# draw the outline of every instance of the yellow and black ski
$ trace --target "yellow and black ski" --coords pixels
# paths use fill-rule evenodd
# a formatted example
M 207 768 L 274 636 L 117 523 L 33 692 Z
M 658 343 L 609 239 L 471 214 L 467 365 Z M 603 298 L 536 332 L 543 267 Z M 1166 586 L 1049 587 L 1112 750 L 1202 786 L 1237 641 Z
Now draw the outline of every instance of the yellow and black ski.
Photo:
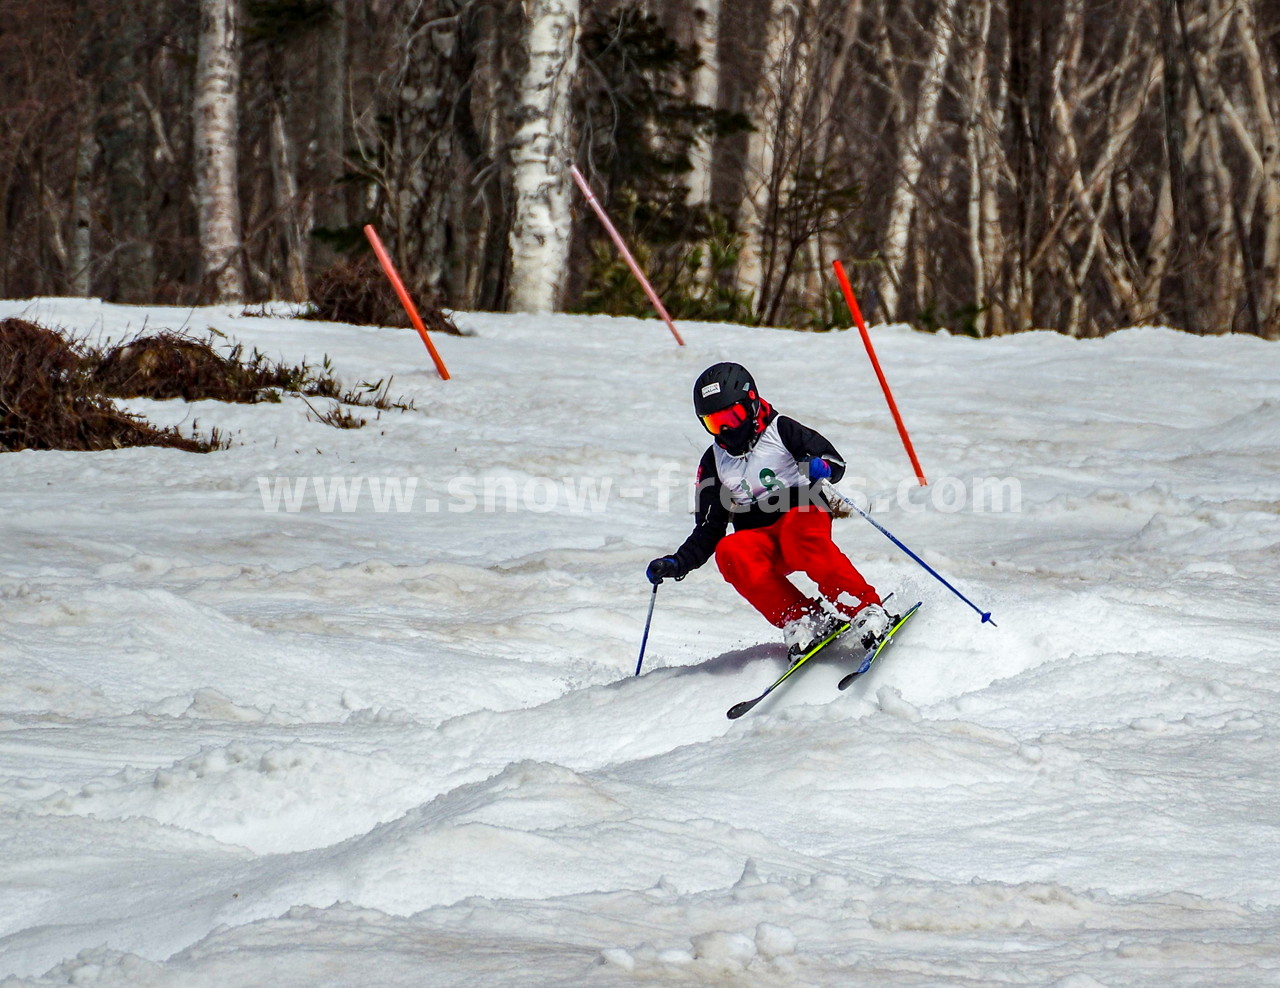
M 857 669 L 840 680 L 838 688 L 843 691 L 848 688 L 856 678 L 868 671 L 880 654 L 892 640 L 894 636 L 920 608 L 922 602 L 917 602 L 902 615 L 890 628 L 866 653 L 860 665 Z
M 809 660 L 841 637 L 850 630 L 850 624 L 846 622 L 836 627 L 827 637 L 814 644 L 793 663 L 788 670 L 756 698 L 735 704 L 727 712 L 728 719 L 736 719 L 744 715 L 796 672 Z

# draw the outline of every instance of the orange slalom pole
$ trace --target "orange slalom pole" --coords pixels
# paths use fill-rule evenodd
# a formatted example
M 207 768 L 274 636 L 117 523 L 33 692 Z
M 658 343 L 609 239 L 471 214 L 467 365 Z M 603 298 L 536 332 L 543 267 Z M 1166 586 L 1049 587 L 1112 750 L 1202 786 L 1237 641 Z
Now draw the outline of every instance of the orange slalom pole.
M 613 241 L 623 259 L 640 284 L 654 308 L 666 324 L 679 345 L 685 345 L 683 340 L 662 302 L 641 270 L 638 264 L 576 165 L 571 164 L 570 169 L 572 176 Z
M 884 393 L 892 415 L 916 474 L 920 486 L 927 486 L 927 482 L 885 376 L 879 362 L 851 285 L 841 261 L 837 259 L 834 263 L 834 269 L 851 313 L 859 330 L 874 370 Z
M 429 352 L 441 379 L 446 381 L 450 379 L 450 374 L 430 338 L 421 317 L 383 244 L 372 224 L 364 226 L 364 232 L 368 240 L 411 321 Z

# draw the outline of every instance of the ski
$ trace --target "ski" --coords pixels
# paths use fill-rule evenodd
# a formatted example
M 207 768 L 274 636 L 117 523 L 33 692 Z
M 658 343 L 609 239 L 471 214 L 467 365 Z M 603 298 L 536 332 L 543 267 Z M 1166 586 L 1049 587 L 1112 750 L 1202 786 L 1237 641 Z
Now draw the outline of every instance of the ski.
M 867 672 L 883 650 L 892 640 L 894 636 L 921 607 L 922 602 L 917 602 L 904 613 L 890 628 L 881 639 L 868 649 L 861 663 L 858 668 L 841 679 L 838 685 L 839 690 L 846 690 L 856 678 Z
M 736 719 L 744 715 L 771 693 L 775 689 L 788 679 L 810 659 L 848 632 L 851 626 L 846 622 L 837 627 L 830 635 L 815 644 L 791 665 L 789 669 L 757 697 L 736 704 L 727 711 L 727 718 Z

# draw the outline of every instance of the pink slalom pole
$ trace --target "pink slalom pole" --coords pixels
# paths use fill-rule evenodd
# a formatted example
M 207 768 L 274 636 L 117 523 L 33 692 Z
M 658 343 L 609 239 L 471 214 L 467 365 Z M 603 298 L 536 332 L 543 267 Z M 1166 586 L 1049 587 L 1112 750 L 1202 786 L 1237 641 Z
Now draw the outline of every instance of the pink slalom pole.
M 851 285 L 841 261 L 836 260 L 833 265 L 849 308 L 860 333 L 875 373 L 884 393 L 892 415 L 917 477 L 920 486 L 927 486 L 927 482 L 887 381 L 880 365 Z
M 593 209 L 613 241 L 623 259 L 640 284 L 658 314 L 664 321 L 679 345 L 683 346 L 684 342 L 666 309 L 644 274 L 616 228 L 609 218 L 584 177 L 575 164 L 570 164 L 570 170 L 572 175 L 587 201 Z

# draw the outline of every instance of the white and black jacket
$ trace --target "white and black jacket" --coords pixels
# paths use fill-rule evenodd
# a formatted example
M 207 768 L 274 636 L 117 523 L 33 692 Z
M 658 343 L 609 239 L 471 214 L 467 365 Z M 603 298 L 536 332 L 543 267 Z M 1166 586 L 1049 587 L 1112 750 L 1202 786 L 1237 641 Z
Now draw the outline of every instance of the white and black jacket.
M 809 502 L 826 510 L 827 504 L 808 476 L 808 461 L 818 457 L 830 464 L 832 481 L 839 481 L 845 473 L 845 463 L 837 450 L 823 435 L 786 416 L 770 411 L 765 420 L 767 426 L 744 456 L 733 456 L 713 443 L 705 452 L 698 467 L 698 486 L 694 530 L 675 553 L 679 579 L 709 560 L 732 521 L 735 530 L 748 530 L 772 525 L 794 506 Z

